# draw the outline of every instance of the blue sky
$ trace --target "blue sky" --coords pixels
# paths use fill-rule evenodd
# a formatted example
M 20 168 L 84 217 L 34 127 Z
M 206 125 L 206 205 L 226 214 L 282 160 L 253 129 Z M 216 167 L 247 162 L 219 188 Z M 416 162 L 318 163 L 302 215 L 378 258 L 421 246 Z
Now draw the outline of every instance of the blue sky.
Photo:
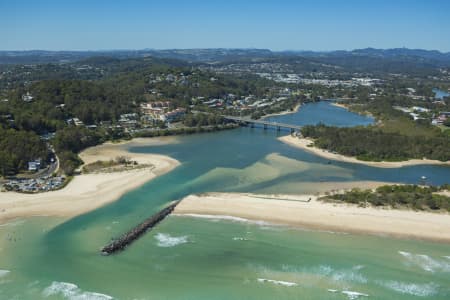
M 75 0 L 0 0 L 0 50 L 28 50 L 32 49 L 61 50 L 141 49 L 146 48 L 164 49 L 171 48 L 266 48 L 274 50 L 325 50 L 350 49 L 370 47 L 383 48 L 405 47 L 450 51 L 450 0 L 316 0 L 312 1 L 294 0 L 261 0 L 257 1 L 233 0 L 184 0 L 127 0 Z

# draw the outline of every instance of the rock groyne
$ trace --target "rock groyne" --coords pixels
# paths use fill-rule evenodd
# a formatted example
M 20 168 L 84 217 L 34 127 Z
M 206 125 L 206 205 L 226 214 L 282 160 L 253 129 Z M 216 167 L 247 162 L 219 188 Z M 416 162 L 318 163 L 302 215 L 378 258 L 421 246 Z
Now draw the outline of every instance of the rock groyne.
M 181 201 L 177 201 L 172 203 L 157 213 L 136 226 L 132 229 L 120 237 L 121 238 L 116 239 L 101 249 L 102 255 L 110 255 L 123 250 L 130 244 L 144 234 L 144 233 L 153 228 L 166 217 L 171 214 L 174 209 L 179 203 Z

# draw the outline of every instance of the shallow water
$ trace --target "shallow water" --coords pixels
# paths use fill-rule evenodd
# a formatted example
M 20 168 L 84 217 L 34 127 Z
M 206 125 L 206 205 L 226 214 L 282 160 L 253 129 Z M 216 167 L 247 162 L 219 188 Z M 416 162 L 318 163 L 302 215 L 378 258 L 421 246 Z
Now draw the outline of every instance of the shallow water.
M 0 299 L 136 299 L 352 299 L 369 297 L 373 299 L 448 299 L 450 295 L 450 245 L 373 236 L 311 231 L 236 220 L 202 219 L 189 217 L 171 216 L 119 255 L 108 257 L 100 256 L 98 250 L 112 238 L 116 237 L 159 209 L 169 201 L 181 198 L 188 194 L 212 191 L 229 191 L 271 193 L 292 193 L 311 192 L 311 185 L 319 183 L 361 180 L 375 180 L 416 183 L 423 174 L 434 184 L 449 182 L 450 167 L 420 166 L 392 169 L 382 169 L 359 165 L 329 161 L 281 143 L 276 139 L 278 134 L 288 134 L 257 128 L 242 128 L 237 130 L 183 137 L 175 144 L 133 148 L 132 151 L 168 154 L 183 163 L 172 172 L 160 177 L 125 195 L 118 201 L 92 212 L 67 221 L 55 218 L 36 218 L 13 222 L 0 228 Z M 320 120 L 329 124 L 348 126 L 371 123 L 371 119 L 350 113 L 343 109 L 322 102 L 306 105 L 296 114 L 275 117 L 279 121 L 297 124 L 307 124 Z

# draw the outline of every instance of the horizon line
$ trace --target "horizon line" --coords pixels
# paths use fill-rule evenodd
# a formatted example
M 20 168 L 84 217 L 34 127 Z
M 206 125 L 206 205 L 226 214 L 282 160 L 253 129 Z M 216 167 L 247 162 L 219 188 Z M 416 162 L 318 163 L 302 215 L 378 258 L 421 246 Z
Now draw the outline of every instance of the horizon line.
M 94 49 L 90 49 L 78 50 L 72 49 L 60 50 L 38 49 L 6 50 L 0 49 L 0 52 L 31 52 L 35 51 L 48 52 L 103 52 L 126 51 L 159 51 L 182 50 L 217 50 L 221 49 L 226 50 L 264 50 L 277 53 L 278 52 L 312 52 L 325 53 L 343 51 L 350 52 L 358 50 L 365 50 L 369 49 L 380 50 L 396 50 L 400 49 L 415 50 L 432 51 L 436 51 L 443 54 L 449 54 L 450 51 L 444 51 L 436 49 L 416 48 L 401 47 L 383 48 L 379 48 L 368 46 L 369 47 L 361 48 L 344 49 L 322 50 L 300 49 L 293 49 L 275 50 L 268 48 L 246 47 L 216 47 L 182 48 L 130 48 Z

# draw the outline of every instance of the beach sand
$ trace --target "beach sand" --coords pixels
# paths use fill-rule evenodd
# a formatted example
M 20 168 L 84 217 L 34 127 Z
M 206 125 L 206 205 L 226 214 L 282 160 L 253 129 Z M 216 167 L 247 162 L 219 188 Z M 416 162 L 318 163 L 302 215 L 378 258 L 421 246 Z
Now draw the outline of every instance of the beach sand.
M 315 147 L 307 147 L 313 144 L 313 140 L 305 138 L 300 138 L 289 135 L 278 138 L 281 142 L 283 142 L 291 146 L 296 147 L 314 154 L 327 159 L 351 163 L 355 163 L 362 164 L 374 167 L 385 168 L 397 168 L 406 166 L 421 165 L 450 165 L 450 161 L 444 162 L 436 160 L 420 159 L 413 159 L 405 161 L 393 162 L 387 162 L 383 161 L 379 162 L 365 161 L 360 160 L 355 157 L 352 157 L 334 153 L 332 153 L 326 150 Z
M 87 149 L 79 154 L 85 163 L 89 163 L 99 160 L 107 160 L 114 159 L 118 156 L 125 156 L 142 164 L 152 165 L 152 167 L 112 173 L 86 174 L 78 175 L 64 188 L 60 190 L 35 194 L 26 194 L 11 192 L 0 192 L 0 223 L 19 217 L 42 216 L 53 216 L 72 217 L 92 210 L 116 200 L 125 193 L 138 187 L 158 176 L 167 173 L 179 165 L 178 161 L 169 157 L 161 155 L 141 153 L 131 153 L 127 151 L 128 147 L 133 146 L 175 142 L 173 139 L 157 138 L 153 139 L 138 139 L 123 143 L 117 144 L 108 143 Z
M 346 104 L 339 103 L 335 102 L 330 102 L 331 105 L 342 108 L 347 109 L 348 109 L 348 105 Z
M 196 216 L 232 216 L 252 220 L 319 230 L 347 232 L 364 234 L 387 235 L 397 237 L 419 239 L 446 242 L 450 242 L 450 215 L 446 213 L 432 213 L 369 207 L 367 208 L 358 207 L 354 205 L 326 203 L 317 200 L 317 195 L 279 195 L 273 196 L 246 194 L 220 193 L 210 193 L 202 195 L 191 195 L 183 199 L 173 212 L 177 215 Z
M 276 116 L 280 116 L 290 114 L 297 113 L 301 106 L 301 104 L 297 104 L 292 111 L 290 110 L 280 112 L 276 113 L 269 114 L 265 115 L 262 117 L 260 118 L 263 120 L 270 117 Z

